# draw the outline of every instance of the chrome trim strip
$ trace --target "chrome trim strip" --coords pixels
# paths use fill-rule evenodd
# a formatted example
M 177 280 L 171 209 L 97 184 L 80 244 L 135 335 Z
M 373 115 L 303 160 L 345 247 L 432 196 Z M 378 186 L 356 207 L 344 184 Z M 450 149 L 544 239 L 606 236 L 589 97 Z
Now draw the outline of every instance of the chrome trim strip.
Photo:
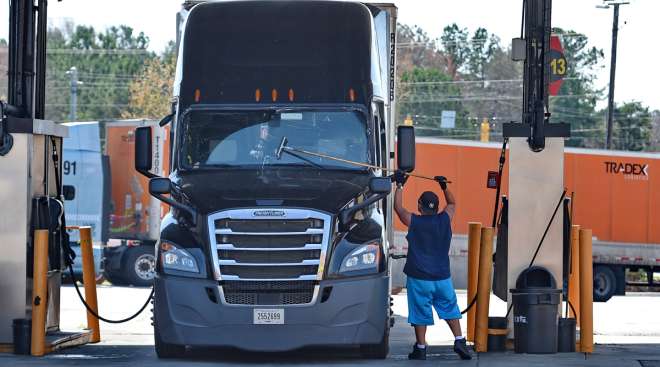
M 218 229 L 214 231 L 217 234 L 238 235 L 253 236 L 251 235 L 258 236 L 275 236 L 296 235 L 306 235 L 323 234 L 323 229 L 308 229 L 304 232 L 234 232 L 230 229 Z
M 284 263 L 250 263 L 238 262 L 235 260 L 219 260 L 219 266 L 260 266 L 265 267 L 272 266 L 276 267 L 277 266 L 303 266 L 307 265 L 314 266 L 319 265 L 319 260 L 306 259 L 300 262 Z
M 217 250 L 225 250 L 248 251 L 289 251 L 312 250 L 322 250 L 322 244 L 307 244 L 303 247 L 283 248 L 258 248 L 254 247 L 244 248 L 236 247 L 232 244 L 217 244 Z
M 301 235 L 308 234 L 322 234 L 322 240 L 320 245 L 321 255 L 318 261 L 318 270 L 316 275 L 304 275 L 298 278 L 274 279 L 257 279 L 257 281 L 273 281 L 280 280 L 284 281 L 301 280 L 321 280 L 323 275 L 329 245 L 331 228 L 331 216 L 324 213 L 313 210 L 305 209 L 283 208 L 270 208 L 280 213 L 284 211 L 284 215 L 266 216 L 260 216 L 257 218 L 253 215 L 257 211 L 263 211 L 264 207 L 257 207 L 255 208 L 250 208 L 226 210 L 210 214 L 207 219 L 211 252 L 211 257 L 214 266 L 213 269 L 216 280 L 254 280 L 252 279 L 243 279 L 236 276 L 223 276 L 220 271 L 220 260 L 218 257 L 218 244 L 216 240 L 216 232 L 224 230 L 216 230 L 215 225 L 215 221 L 221 219 L 264 220 L 285 220 L 308 219 L 319 219 L 323 221 L 323 229 L 311 229 L 306 232 L 294 232 L 292 233 Z M 275 236 L 285 234 L 290 232 L 277 232 L 273 233 L 255 232 L 248 232 L 247 235 L 271 235 Z M 274 251 L 286 251 L 286 249 L 268 249 Z M 295 250 L 311 249 L 306 246 L 299 248 Z M 221 233 L 224 234 L 239 234 L 235 232 Z M 232 248 L 238 250 L 244 249 Z
M 222 275 L 224 281 L 234 281 L 238 280 L 243 281 L 264 282 L 281 281 L 312 281 L 317 279 L 315 275 L 302 275 L 296 278 L 285 278 L 263 279 L 243 278 L 233 275 Z
M 317 301 L 320 288 L 319 284 L 315 285 L 311 301 L 309 303 L 301 304 L 289 304 L 285 305 L 281 304 L 273 305 L 255 305 L 237 304 L 233 304 L 227 303 L 225 298 L 224 291 L 223 287 L 219 285 L 218 288 L 220 295 L 220 300 L 223 306 L 230 307 L 253 307 L 251 308 L 260 307 L 273 307 L 282 308 L 287 307 L 285 308 L 296 307 L 308 307 L 314 305 Z

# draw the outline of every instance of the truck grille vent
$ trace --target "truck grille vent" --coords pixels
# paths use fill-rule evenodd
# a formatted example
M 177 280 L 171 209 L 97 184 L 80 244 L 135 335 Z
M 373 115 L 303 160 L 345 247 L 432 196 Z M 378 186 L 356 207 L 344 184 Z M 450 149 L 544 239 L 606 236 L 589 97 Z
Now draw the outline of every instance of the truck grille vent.
M 216 229 L 228 229 L 234 232 L 305 232 L 309 229 L 314 228 L 323 228 L 323 221 L 316 219 L 294 220 L 245 220 L 221 219 L 215 221 Z
M 313 301 L 315 286 L 315 281 L 266 281 L 262 282 L 246 281 L 227 281 L 222 282 L 225 300 L 228 304 L 245 305 L 288 305 L 307 304 Z

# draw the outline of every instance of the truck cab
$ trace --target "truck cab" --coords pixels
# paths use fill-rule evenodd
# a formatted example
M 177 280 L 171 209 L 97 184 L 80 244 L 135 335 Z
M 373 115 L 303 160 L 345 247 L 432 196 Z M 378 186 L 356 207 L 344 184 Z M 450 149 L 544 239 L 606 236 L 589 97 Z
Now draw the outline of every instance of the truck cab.
M 159 357 L 180 356 L 187 346 L 226 346 L 257 351 L 285 351 L 315 345 L 359 346 L 366 357 L 385 358 L 391 324 L 389 250 L 392 235 L 391 183 L 386 171 L 394 167 L 393 89 L 396 12 L 395 6 L 329 1 L 233 1 L 197 3 L 185 15 L 179 48 L 173 113 L 162 120 L 162 125 L 171 124 L 171 173 L 167 179 L 152 174 L 151 127 L 136 129 L 136 170 L 150 177 L 149 193 L 171 206 L 161 223 L 160 238 L 156 245 L 157 271 L 155 282 L 154 319 L 155 346 Z M 398 168 L 408 171 L 414 170 L 414 135 L 409 127 L 400 127 L 398 146 Z

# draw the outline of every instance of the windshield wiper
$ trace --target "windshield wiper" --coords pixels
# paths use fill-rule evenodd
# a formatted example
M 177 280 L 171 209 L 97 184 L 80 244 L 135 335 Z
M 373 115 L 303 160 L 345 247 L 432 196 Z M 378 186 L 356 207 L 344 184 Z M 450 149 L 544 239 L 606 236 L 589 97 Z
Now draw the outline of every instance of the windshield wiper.
M 289 151 L 285 151 L 285 152 L 295 157 L 308 164 L 320 169 L 327 169 L 327 167 L 325 167 L 315 162 L 296 153 Z

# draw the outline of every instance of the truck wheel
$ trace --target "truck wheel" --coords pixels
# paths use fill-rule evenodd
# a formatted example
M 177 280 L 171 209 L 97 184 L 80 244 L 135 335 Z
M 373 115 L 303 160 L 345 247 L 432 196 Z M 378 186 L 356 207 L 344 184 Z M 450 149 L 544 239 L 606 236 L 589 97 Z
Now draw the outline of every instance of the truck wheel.
M 181 345 L 169 344 L 162 341 L 160 334 L 156 325 L 154 325 L 154 340 L 155 350 L 157 355 L 159 359 L 179 358 L 183 357 L 185 353 L 185 346 Z
M 606 302 L 613 296 L 616 291 L 617 287 L 616 277 L 612 269 L 608 266 L 595 266 L 594 269 L 593 292 L 593 300 L 596 302 Z
M 389 337 L 390 329 L 388 324 L 386 325 L 383 337 L 380 343 L 376 344 L 368 344 L 360 345 L 360 353 L 363 358 L 368 359 L 386 359 L 388 355 L 389 351 Z M 387 323 L 389 324 L 389 319 Z
M 122 267 L 124 276 L 122 277 L 127 283 L 135 286 L 146 287 L 151 286 L 155 275 L 156 261 L 153 247 L 144 245 L 140 245 L 129 249 Z

